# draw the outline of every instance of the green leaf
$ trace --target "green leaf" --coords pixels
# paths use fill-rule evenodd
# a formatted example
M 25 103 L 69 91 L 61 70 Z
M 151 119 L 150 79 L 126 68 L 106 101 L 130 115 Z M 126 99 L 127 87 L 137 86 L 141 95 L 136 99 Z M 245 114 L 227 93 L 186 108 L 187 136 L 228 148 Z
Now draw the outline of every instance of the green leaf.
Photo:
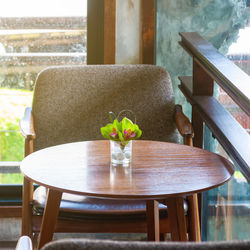
M 109 124 L 111 123 L 107 124 L 105 127 L 101 127 L 101 132 L 104 138 L 110 139 L 111 138 L 110 133 L 112 133 L 113 124 Z
M 106 127 L 102 127 L 101 130 L 101 134 L 102 134 L 104 138 L 110 139 L 110 135 L 108 134 L 110 134 L 108 128 Z
M 122 126 L 120 122 L 119 123 L 117 119 L 115 119 L 113 123 L 113 125 L 118 131 L 122 131 Z
M 123 143 L 124 139 L 123 134 L 121 131 L 118 131 L 118 135 L 121 142 L 122 141 Z
M 133 122 L 129 119 L 125 117 L 123 118 L 121 124 L 122 122 L 122 130 L 123 134 L 125 129 L 128 130 L 129 128 L 133 129 Z
M 134 140 L 140 138 L 142 134 L 142 132 L 139 128 L 136 132 L 136 136 L 133 138 Z
M 125 145 L 131 140 L 137 139 L 141 136 L 142 132 L 139 128 L 137 124 L 133 124 L 133 122 L 129 119 L 125 117 L 123 118 L 121 122 L 120 122 L 116 119 L 113 120 L 114 114 L 113 112 L 109 112 L 109 116 L 111 121 L 113 121 L 112 123 L 108 123 L 106 126 L 101 128 L 101 133 L 103 136 L 105 138 L 116 141 L 120 141 L 123 145 Z M 114 127 L 117 132 L 118 136 L 113 137 L 111 134 L 114 133 Z M 128 135 L 124 135 L 124 132 L 125 128 L 129 135 L 128 137 Z M 134 137 L 130 137 L 130 136 L 133 132 L 134 133 L 137 135 Z

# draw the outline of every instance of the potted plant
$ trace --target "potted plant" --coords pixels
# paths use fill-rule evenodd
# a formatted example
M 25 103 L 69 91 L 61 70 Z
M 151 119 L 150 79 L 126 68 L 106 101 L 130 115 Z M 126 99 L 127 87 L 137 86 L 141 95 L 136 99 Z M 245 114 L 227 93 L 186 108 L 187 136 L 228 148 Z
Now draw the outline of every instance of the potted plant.
M 111 164 L 122 165 L 127 165 L 130 163 L 132 155 L 132 141 L 141 137 L 142 133 L 137 124 L 132 122 L 131 120 L 126 117 L 124 117 L 119 123 L 118 119 L 120 115 L 120 114 L 125 111 L 121 111 L 118 116 L 117 118 L 113 119 L 114 115 L 115 114 L 111 111 L 109 115 L 111 122 L 112 123 L 108 123 L 105 127 L 101 127 L 101 132 L 104 138 L 109 139 L 110 141 Z

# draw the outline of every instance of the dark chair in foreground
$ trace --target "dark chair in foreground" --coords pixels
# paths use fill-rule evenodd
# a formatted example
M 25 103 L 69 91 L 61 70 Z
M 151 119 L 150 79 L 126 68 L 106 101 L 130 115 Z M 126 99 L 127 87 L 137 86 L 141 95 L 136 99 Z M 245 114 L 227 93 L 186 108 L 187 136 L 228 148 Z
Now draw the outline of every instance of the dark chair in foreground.
M 128 242 L 120 241 L 97 240 L 77 239 L 65 239 L 67 240 L 62 240 L 51 242 L 44 246 L 41 250 L 126 250 L 175 250 L 236 250 L 250 250 L 250 240 L 243 241 L 213 242 L 184 242 L 186 243 L 178 242 L 162 242 L 158 243 L 146 242 L 140 242 L 126 241 Z M 22 237 L 19 241 L 19 246 L 17 246 L 16 250 L 32 250 L 28 237 Z
M 51 67 L 41 72 L 36 81 L 34 92 L 32 108 L 27 108 L 24 117 L 20 123 L 21 131 L 25 138 L 25 157 L 36 150 L 55 145 L 72 142 L 103 139 L 99 128 L 109 122 L 108 113 L 112 110 L 116 115 L 122 110 L 132 110 L 136 115 L 137 123 L 143 131 L 142 139 L 165 141 L 179 143 L 179 135 L 176 124 L 185 144 L 192 145 L 192 138 L 193 134 L 192 127 L 187 117 L 183 115 L 181 107 L 175 105 L 171 81 L 168 72 L 161 67 L 150 65 L 98 65 L 94 66 Z M 146 224 L 145 201 L 121 201 L 92 198 L 73 195 L 63 195 L 55 232 L 78 232 L 141 233 L 146 232 Z M 42 187 L 37 188 L 33 195 L 33 183 L 24 177 L 23 193 L 22 234 L 32 236 L 40 231 L 41 218 L 46 200 L 46 189 Z M 197 202 L 196 195 L 187 197 L 187 201 L 185 206 L 189 237 L 189 240 L 200 241 Z M 161 205 L 160 214 L 160 231 L 162 235 L 169 232 L 169 226 L 166 206 Z

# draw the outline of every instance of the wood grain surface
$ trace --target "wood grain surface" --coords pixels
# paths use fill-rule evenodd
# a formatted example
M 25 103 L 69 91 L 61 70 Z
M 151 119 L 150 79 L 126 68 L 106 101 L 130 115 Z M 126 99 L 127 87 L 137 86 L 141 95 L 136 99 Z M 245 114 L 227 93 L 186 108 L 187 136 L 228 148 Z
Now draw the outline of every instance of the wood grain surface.
M 80 142 L 61 145 L 48 148 L 33 153 L 25 158 L 21 164 L 21 171 L 27 178 L 41 185 L 58 191 L 97 197 L 116 198 L 143 199 L 143 200 L 169 197 L 179 195 L 190 194 L 210 189 L 224 183 L 229 180 L 234 170 L 233 165 L 226 159 L 218 155 L 198 148 L 171 143 L 139 140 L 133 142 L 132 162 L 129 167 L 115 166 L 110 166 L 110 158 L 109 141 L 94 141 Z

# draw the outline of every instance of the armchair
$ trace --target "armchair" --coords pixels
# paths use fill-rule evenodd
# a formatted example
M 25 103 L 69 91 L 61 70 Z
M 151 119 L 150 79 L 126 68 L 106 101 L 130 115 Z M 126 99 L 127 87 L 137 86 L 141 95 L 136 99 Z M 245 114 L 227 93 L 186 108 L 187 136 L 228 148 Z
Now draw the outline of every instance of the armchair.
M 162 242 L 154 243 L 133 241 L 131 242 L 103 240 L 74 239 L 66 239 L 64 240 L 60 240 L 48 243 L 41 249 L 44 250 L 92 250 L 103 250 L 107 249 L 118 250 L 155 250 L 153 249 L 162 250 L 186 250 L 184 249 L 193 250 L 248 250 L 250 247 L 250 240 L 232 241 L 224 242 L 226 241 L 214 242 L 202 242 L 198 243 L 194 242 L 185 243 L 179 242 Z M 32 246 L 29 237 L 24 236 L 19 239 L 16 250 L 32 250 Z
M 38 75 L 35 86 L 32 107 L 26 109 L 24 117 L 20 122 L 20 128 L 25 140 L 25 156 L 37 150 L 54 145 L 76 141 L 102 139 L 100 132 L 100 127 L 108 122 L 107 117 L 108 112 L 112 111 L 117 114 L 122 110 L 127 109 L 132 110 L 136 114 L 137 122 L 144 133 L 141 139 L 164 141 L 179 143 L 179 133 L 183 136 L 185 144 L 192 145 L 193 130 L 188 118 L 184 116 L 180 105 L 175 105 L 170 76 L 166 70 L 160 67 L 152 65 L 94 65 L 92 66 L 63 66 L 47 68 Z M 118 201 L 84 197 L 73 195 L 63 195 L 58 220 L 55 232 L 114 232 L 118 233 L 127 232 L 141 233 L 146 232 L 145 202 L 140 201 Z M 22 234 L 31 236 L 40 231 L 41 218 L 46 200 L 46 188 L 38 187 L 33 193 L 33 183 L 24 177 L 23 191 Z M 185 206 L 189 236 L 189 240 L 200 241 L 198 211 L 196 194 L 188 197 Z M 167 207 L 162 204 L 160 208 L 160 231 L 162 235 L 166 234 L 169 230 Z

